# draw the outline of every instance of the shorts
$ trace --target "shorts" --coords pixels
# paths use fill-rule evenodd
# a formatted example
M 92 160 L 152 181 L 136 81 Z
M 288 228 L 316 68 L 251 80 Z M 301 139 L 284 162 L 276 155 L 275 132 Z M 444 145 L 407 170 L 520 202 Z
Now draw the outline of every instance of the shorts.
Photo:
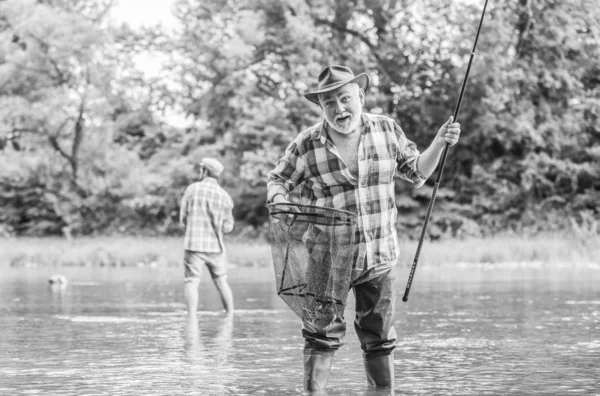
M 226 277 L 226 258 L 225 253 L 221 252 L 217 253 L 206 253 L 195 251 L 185 250 L 184 255 L 185 278 L 184 282 L 199 282 L 201 277 L 201 273 L 204 266 L 208 267 L 210 273 L 213 280 L 220 278 Z

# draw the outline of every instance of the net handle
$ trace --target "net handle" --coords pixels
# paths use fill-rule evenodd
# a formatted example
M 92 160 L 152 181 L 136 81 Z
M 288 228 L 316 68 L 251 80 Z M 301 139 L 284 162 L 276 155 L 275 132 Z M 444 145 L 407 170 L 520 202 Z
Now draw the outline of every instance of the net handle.
M 305 217 L 309 217 L 336 221 L 337 223 L 327 225 L 335 225 L 333 224 L 342 225 L 351 225 L 355 224 L 355 219 L 351 218 L 330 217 L 330 216 L 319 214 L 312 214 L 302 213 L 291 211 L 275 211 L 271 212 L 271 216 L 282 214 L 290 216 L 290 220 L 285 222 L 289 227 L 297 220 L 296 218 L 301 216 Z M 320 224 L 326 224 L 324 223 L 317 223 Z
M 340 220 L 345 220 L 355 222 L 358 215 L 353 212 L 345 210 L 326 207 L 317 206 L 313 205 L 308 205 L 292 203 L 269 203 L 267 205 L 272 215 L 273 214 L 290 214 L 299 215 L 297 214 L 314 216 L 326 218 L 332 218 L 337 219 L 335 215 L 341 216 Z M 301 211 L 293 211 L 281 209 L 281 207 L 291 207 L 295 207 L 299 209 L 305 208 L 312 209 L 320 211 L 324 211 L 333 212 L 333 216 L 315 212 L 316 213 L 312 213 L 300 210 Z

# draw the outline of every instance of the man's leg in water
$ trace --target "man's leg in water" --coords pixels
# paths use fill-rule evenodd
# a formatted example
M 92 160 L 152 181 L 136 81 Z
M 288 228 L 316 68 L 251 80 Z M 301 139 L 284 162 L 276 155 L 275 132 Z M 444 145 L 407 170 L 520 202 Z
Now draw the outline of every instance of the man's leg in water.
M 198 305 L 198 294 L 199 296 L 198 290 L 199 282 L 194 280 L 185 282 L 184 293 L 185 303 L 186 303 L 188 315 L 195 315 L 197 311 Z
M 227 276 L 222 276 L 217 278 L 213 278 L 213 281 L 220 295 L 223 306 L 227 314 L 233 314 L 234 310 L 233 294 L 229 285 L 227 281 Z
M 202 258 L 206 261 L 206 264 L 211 274 L 211 276 L 219 294 L 224 308 L 227 314 L 233 314 L 234 310 L 233 294 L 227 280 L 226 256 L 225 251 L 221 253 L 206 253 L 202 254 Z
M 184 298 L 188 313 L 188 315 L 195 315 L 198 307 L 198 289 L 200 281 L 201 270 L 204 264 L 202 261 L 197 258 L 197 252 L 186 250 L 184 253 Z
M 394 279 L 391 269 L 379 276 L 363 283 L 353 285 L 356 299 L 356 317 L 354 325 L 363 351 L 364 365 L 368 384 L 378 388 L 394 388 L 394 364 L 393 353 L 395 348 L 396 334 L 393 325 L 396 295 L 394 285 Z

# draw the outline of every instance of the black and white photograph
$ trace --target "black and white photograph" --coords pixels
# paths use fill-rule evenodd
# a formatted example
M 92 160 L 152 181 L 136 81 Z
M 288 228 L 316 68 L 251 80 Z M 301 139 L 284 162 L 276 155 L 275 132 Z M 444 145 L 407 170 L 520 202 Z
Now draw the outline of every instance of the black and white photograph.
M 0 0 L 0 395 L 98 396 L 237 395 L 291 396 L 600 395 L 600 1 L 587 0 Z

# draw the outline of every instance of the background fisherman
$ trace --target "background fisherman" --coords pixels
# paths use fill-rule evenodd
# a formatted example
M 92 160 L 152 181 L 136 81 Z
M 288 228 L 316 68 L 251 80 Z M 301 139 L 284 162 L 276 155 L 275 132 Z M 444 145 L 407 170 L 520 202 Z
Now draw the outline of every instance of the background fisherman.
M 353 265 L 351 284 L 356 300 L 356 316 L 354 324 L 363 352 L 364 367 L 369 385 L 388 389 L 394 385 L 394 371 L 393 354 L 397 335 L 393 326 L 396 294 L 392 270 L 396 264 L 399 252 L 395 225 L 397 213 L 395 205 L 394 176 L 400 177 L 420 187 L 435 170 L 446 143 L 453 145 L 459 141 L 460 125 L 452 122 L 452 117 L 440 128 L 429 147 L 421 153 L 396 122 L 388 117 L 362 112 L 370 79 L 365 72 L 356 76 L 349 68 L 337 65 L 327 67 L 319 74 L 317 90 L 305 94 L 306 98 L 321 107 L 325 119 L 301 132 L 288 146 L 283 156 L 268 176 L 268 203 L 287 203 L 290 192 L 299 186 L 303 204 L 347 210 L 357 213 L 360 238 Z M 343 344 L 346 328 L 345 318 L 335 315 L 330 323 L 318 328 L 303 322 L 302 334 L 305 340 L 304 353 L 304 385 L 307 390 L 324 389 L 327 383 L 334 354 Z
M 180 208 L 180 223 L 186 227 L 184 244 L 185 290 L 185 299 L 189 315 L 195 315 L 198 307 L 198 288 L 201 272 L 204 266 L 208 268 L 214 283 L 220 295 L 225 311 L 232 315 L 234 308 L 232 292 L 227 280 L 225 245 L 223 239 L 223 234 L 233 231 L 234 221 L 232 211 L 234 205 L 231 197 L 218 183 L 218 179 L 225 167 L 215 158 L 205 158 L 197 165 L 198 175 L 198 180 L 187 187 L 182 198 Z

